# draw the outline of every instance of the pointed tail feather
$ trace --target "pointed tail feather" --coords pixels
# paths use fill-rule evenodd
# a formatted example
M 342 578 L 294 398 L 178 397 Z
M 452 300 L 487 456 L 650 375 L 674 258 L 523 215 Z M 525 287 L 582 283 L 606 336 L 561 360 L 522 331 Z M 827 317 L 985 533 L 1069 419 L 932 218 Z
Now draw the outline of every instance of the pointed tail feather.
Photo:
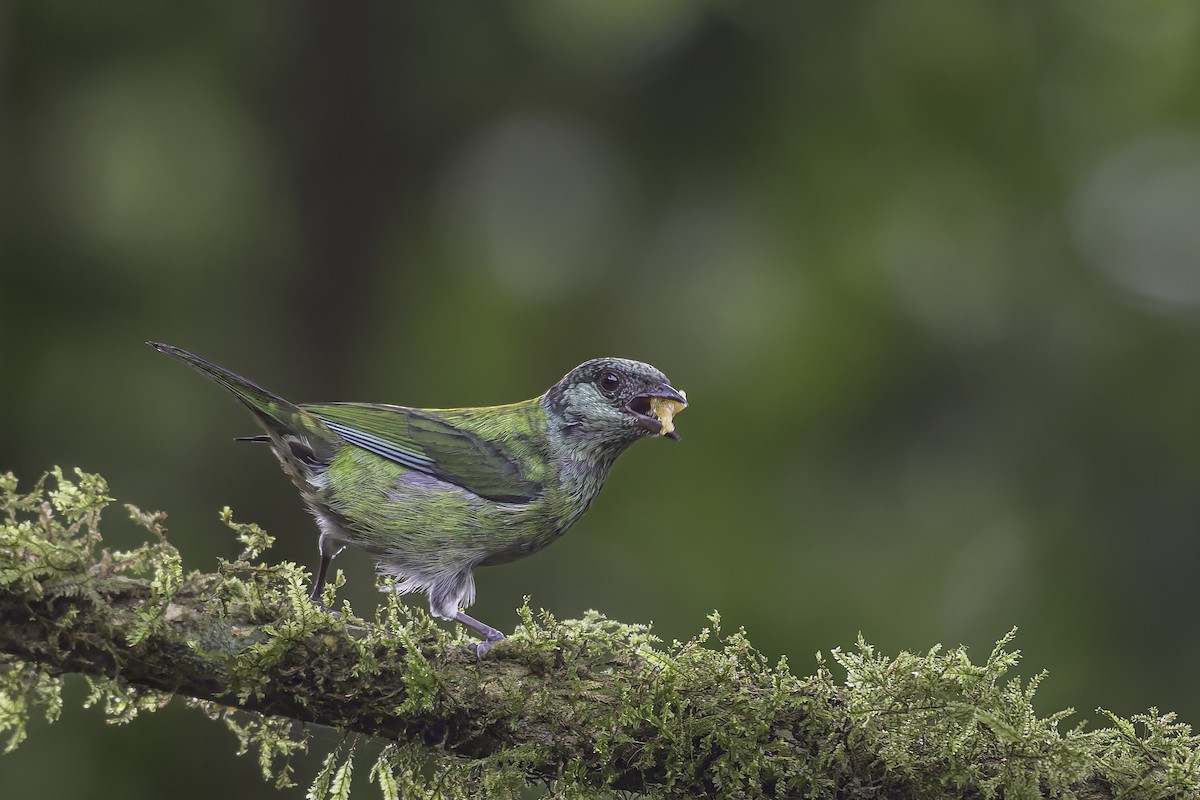
M 303 444 L 317 460 L 328 460 L 342 441 L 312 414 L 262 388 L 253 382 L 188 351 L 170 345 L 154 342 L 146 342 L 150 346 L 187 364 L 222 386 L 229 391 L 250 410 L 273 438 L 278 437 L 291 445 L 294 451 L 297 444 Z

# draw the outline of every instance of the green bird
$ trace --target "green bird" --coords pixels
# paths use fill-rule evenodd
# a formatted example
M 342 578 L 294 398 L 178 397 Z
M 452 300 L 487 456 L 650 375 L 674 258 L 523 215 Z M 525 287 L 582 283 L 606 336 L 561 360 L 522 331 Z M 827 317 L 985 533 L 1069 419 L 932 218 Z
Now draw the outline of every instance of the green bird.
M 637 439 L 660 435 L 678 439 L 671 418 L 688 403 L 660 371 L 646 363 L 620 358 L 597 358 L 580 364 L 538 398 L 502 406 L 453 409 L 420 409 L 394 405 L 358 403 L 292 403 L 227 370 L 180 348 L 148 341 L 153 348 L 181 360 L 232 392 L 253 414 L 266 435 L 243 439 L 267 442 L 318 523 L 320 561 L 310 598 L 319 605 L 330 561 L 349 544 L 371 553 L 397 593 L 425 592 L 434 617 L 459 622 L 483 637 L 475 652 L 483 657 L 505 635 L 463 612 L 475 601 L 474 568 L 513 561 L 538 551 L 558 538 L 586 511 L 599 492 L 616 458 Z

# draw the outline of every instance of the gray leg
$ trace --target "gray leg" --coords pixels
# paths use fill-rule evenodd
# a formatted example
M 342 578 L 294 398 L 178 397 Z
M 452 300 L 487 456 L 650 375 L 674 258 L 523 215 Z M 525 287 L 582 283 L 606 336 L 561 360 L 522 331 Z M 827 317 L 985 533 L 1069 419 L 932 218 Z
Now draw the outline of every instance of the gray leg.
M 310 596 L 313 603 L 324 610 L 335 613 L 325 605 L 322 599 L 322 595 L 328 569 L 332 560 L 343 548 L 338 546 L 335 550 L 330 544 L 328 534 L 322 534 L 319 538 L 319 550 L 321 558 Z
M 495 643 L 506 639 L 505 634 L 459 611 L 453 620 L 466 626 L 483 637 L 485 640 L 474 647 L 477 658 L 482 658 L 494 647 Z
M 322 555 L 313 586 L 310 594 L 310 598 L 314 604 L 328 610 L 322 599 L 323 588 L 326 580 L 326 574 L 332 558 L 330 555 Z

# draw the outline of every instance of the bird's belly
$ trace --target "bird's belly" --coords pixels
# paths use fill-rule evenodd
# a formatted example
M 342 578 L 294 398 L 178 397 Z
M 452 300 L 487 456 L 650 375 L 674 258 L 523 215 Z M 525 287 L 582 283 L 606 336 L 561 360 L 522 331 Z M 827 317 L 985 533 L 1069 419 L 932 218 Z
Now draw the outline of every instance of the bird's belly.
M 558 530 L 551 527 L 548 534 L 538 531 L 527 537 L 518 537 L 505 549 L 493 552 L 478 563 L 482 566 L 488 566 L 502 564 L 517 560 L 532 554 L 544 548 L 561 536 L 565 530 Z
M 366 459 L 356 458 L 354 474 L 346 477 L 331 474 L 324 504 L 343 521 L 348 542 L 385 561 L 412 563 L 430 571 L 448 569 L 455 565 L 504 563 L 532 553 L 553 541 L 561 532 L 558 522 L 546 513 L 543 502 L 517 504 L 492 501 L 436 477 L 373 457 Z

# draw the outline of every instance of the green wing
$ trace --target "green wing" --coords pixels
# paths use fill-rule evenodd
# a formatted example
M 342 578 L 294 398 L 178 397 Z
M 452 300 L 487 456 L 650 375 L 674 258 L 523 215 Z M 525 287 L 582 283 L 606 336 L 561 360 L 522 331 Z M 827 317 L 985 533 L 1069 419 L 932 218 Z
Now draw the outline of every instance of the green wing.
M 427 411 L 398 406 L 355 403 L 331 403 L 327 404 L 303 404 L 302 408 L 314 414 L 345 441 L 402 465 L 457 485 L 484 498 L 500 502 L 523 503 L 537 499 L 542 488 L 539 482 L 527 479 L 523 474 L 519 463 L 501 445 Z

